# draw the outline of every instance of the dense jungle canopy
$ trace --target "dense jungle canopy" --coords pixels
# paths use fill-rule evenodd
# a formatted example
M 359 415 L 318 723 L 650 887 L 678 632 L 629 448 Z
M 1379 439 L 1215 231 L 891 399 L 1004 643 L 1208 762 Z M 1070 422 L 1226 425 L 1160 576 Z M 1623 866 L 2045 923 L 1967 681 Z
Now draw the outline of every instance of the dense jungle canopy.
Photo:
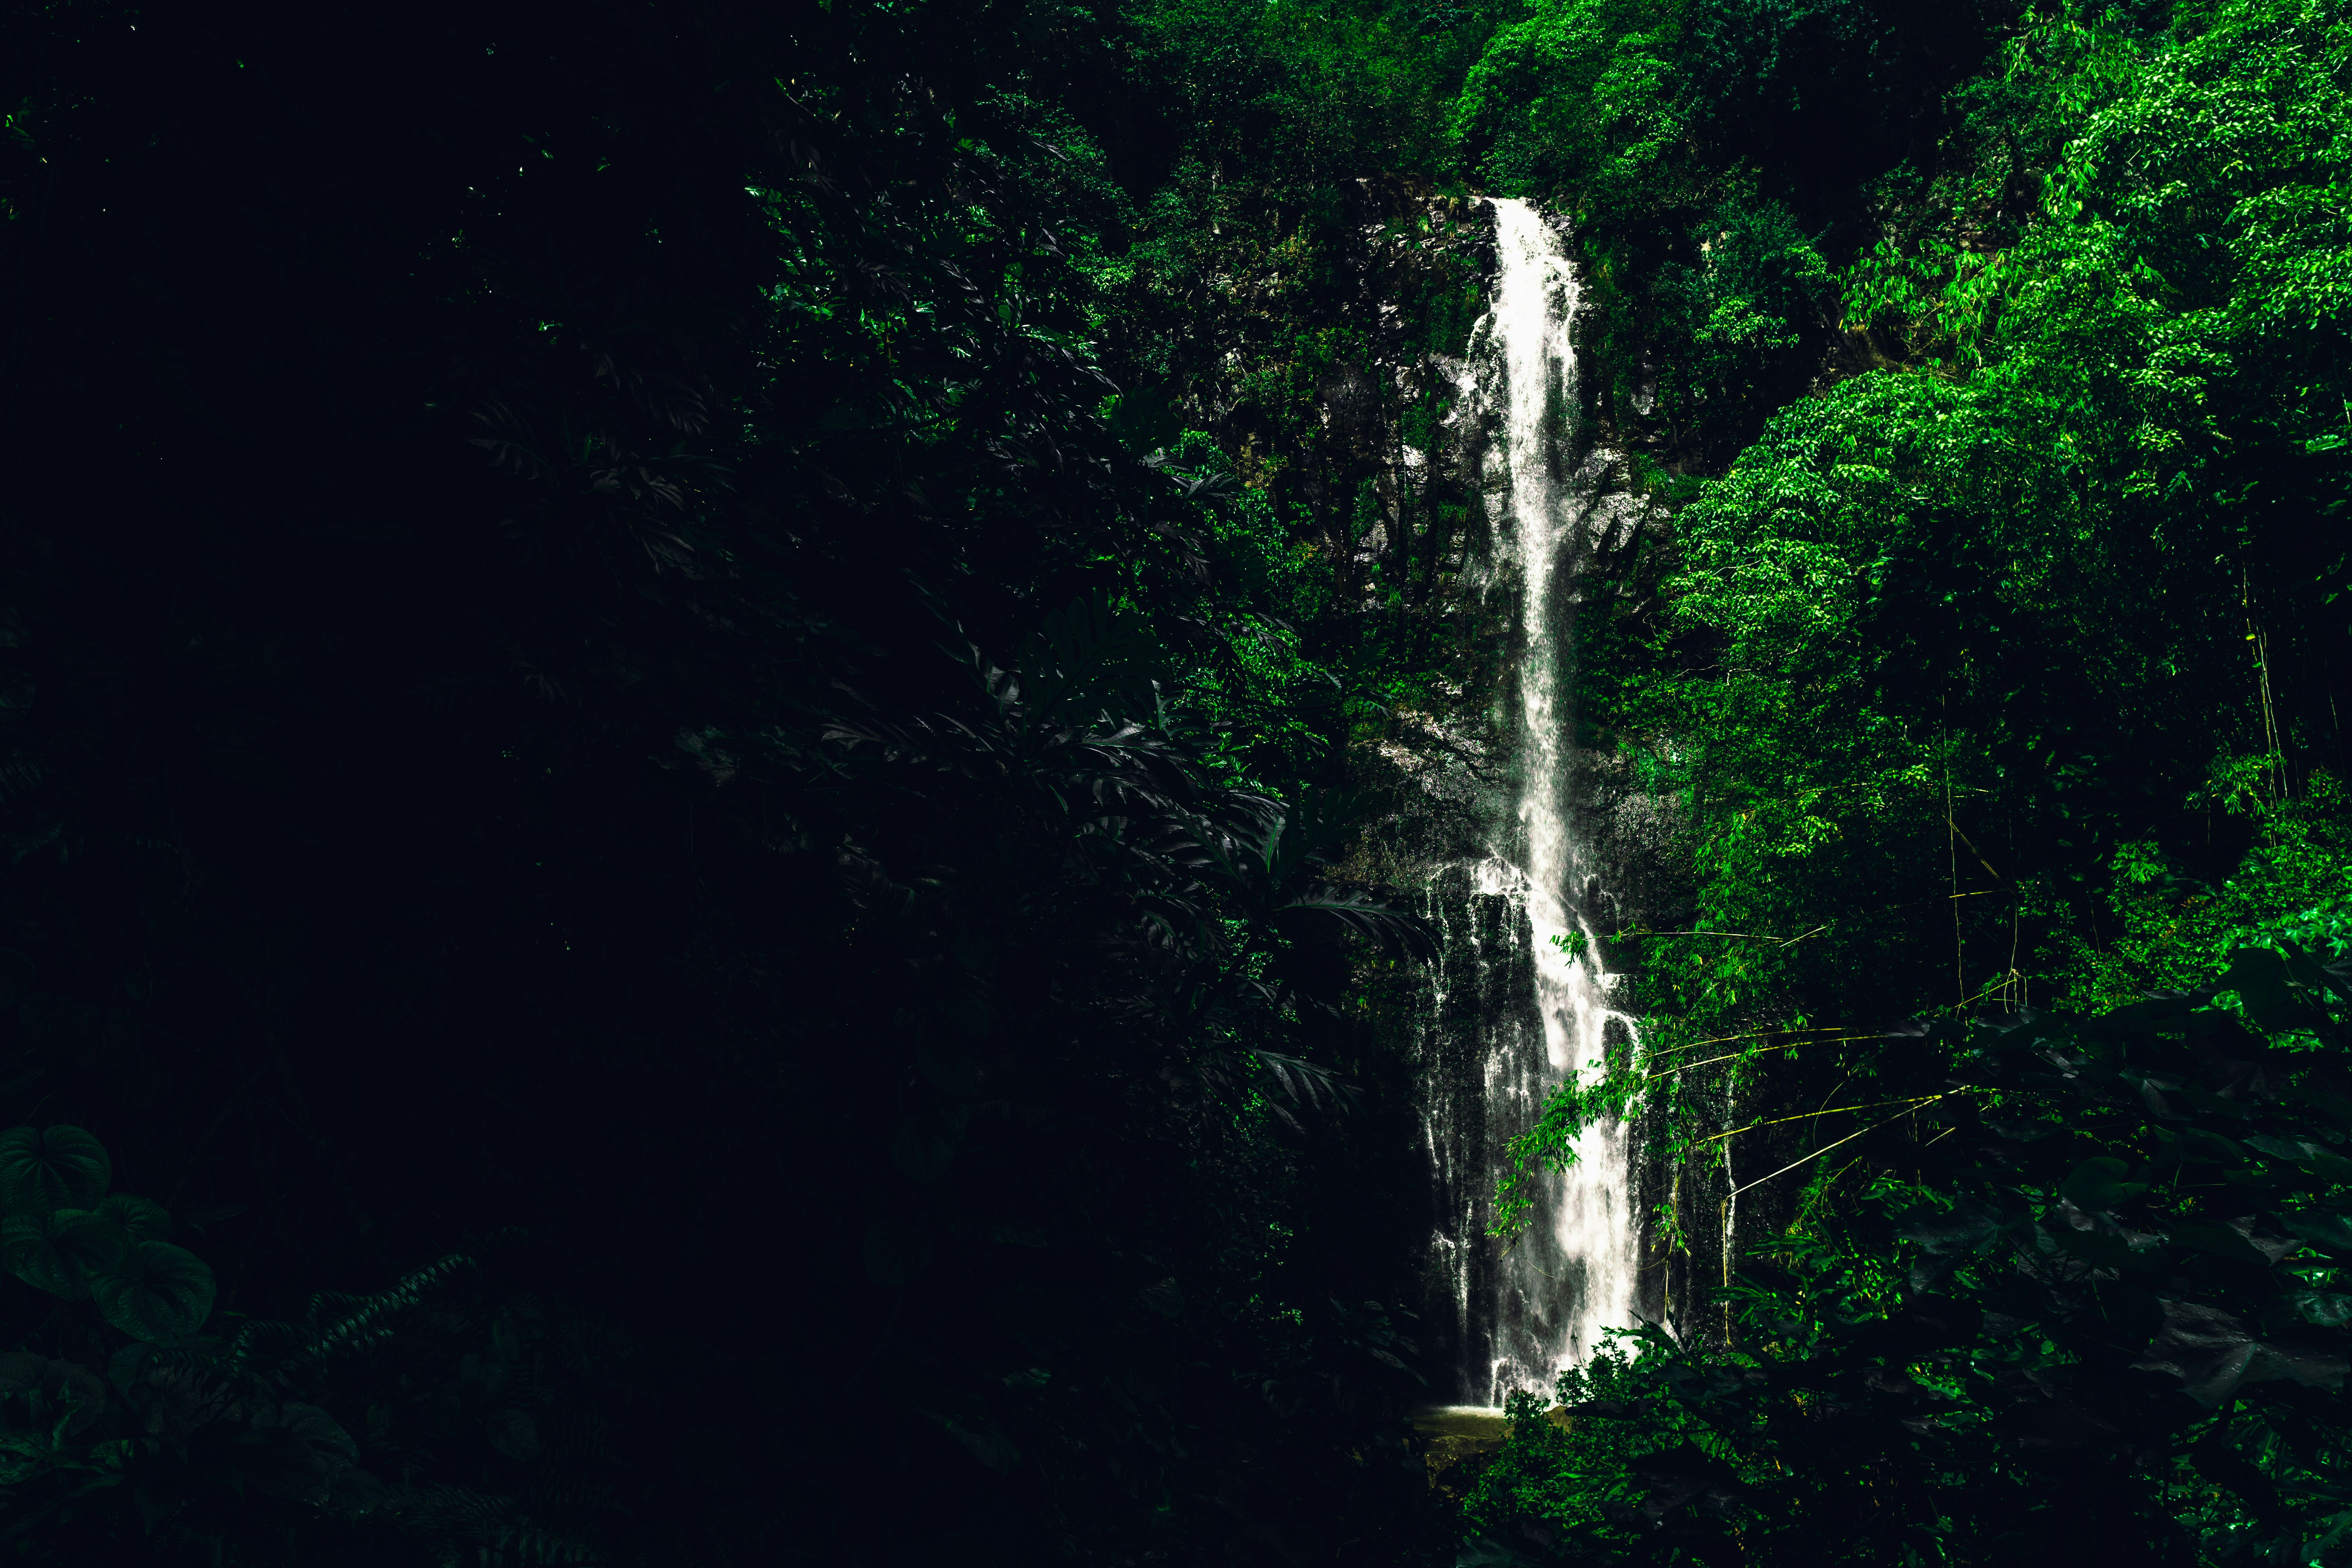
M 16 1561 L 74 1563 L 1156 1563 L 2352 1562 L 2352 800 L 2341 708 L 2352 700 L 2352 10 L 2328 0 L 814 0 L 308 6 L 29 0 L 0 15 L 0 1532 Z M 1750 1121 L 1789 1169 L 1708 1298 L 1513 1409 L 1502 1449 L 1433 1489 L 1424 1445 L 1414 1030 L 1433 937 L 1393 848 L 1416 758 L 1488 721 L 1500 648 L 1475 590 L 1488 521 L 1445 432 L 1489 277 L 1481 199 L 1561 214 L 1582 281 L 1580 418 L 1655 524 L 1590 572 L 1578 623 L 1577 742 L 1619 755 L 1671 821 L 1686 919 L 1610 938 L 1642 1040 L 1524 1141 L 1531 1169 L 1612 1108 L 1697 1173 Z

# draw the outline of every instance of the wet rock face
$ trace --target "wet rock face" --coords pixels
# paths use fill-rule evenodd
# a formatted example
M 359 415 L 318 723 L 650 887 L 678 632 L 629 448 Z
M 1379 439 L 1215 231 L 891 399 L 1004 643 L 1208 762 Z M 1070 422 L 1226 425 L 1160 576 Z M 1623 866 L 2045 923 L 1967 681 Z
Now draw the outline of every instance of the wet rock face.
M 1505 1244 L 1489 1233 L 1495 1216 L 1494 1151 L 1528 1125 L 1523 1105 L 1496 1094 L 1488 1066 L 1525 1038 L 1535 985 L 1525 904 L 1484 883 L 1473 864 L 1456 862 L 1437 872 L 1423 891 L 1423 910 L 1441 935 L 1441 951 L 1415 1023 L 1419 1121 L 1428 1172 L 1427 1246 L 1423 1274 L 1423 1364 L 1433 1392 L 1449 1401 L 1482 1405 L 1492 1399 L 1486 1370 L 1498 1355 L 1496 1307 L 1493 1293 Z
M 1432 460 L 1419 441 L 1406 439 L 1411 413 L 1455 384 L 1463 363 L 1452 329 L 1463 296 L 1489 281 L 1493 264 L 1492 214 L 1486 204 L 1437 194 L 1419 178 L 1393 177 L 1344 182 L 1336 223 L 1315 227 L 1313 281 L 1306 282 L 1267 236 L 1229 246 L 1199 282 L 1219 307 L 1196 317 L 1194 339 L 1181 345 L 1179 408 L 1187 426 L 1211 432 L 1234 458 L 1244 481 L 1266 486 L 1280 509 L 1303 503 L 1328 531 L 1331 547 L 1354 552 L 1351 567 L 1429 549 L 1450 554 L 1456 542 L 1423 510 Z M 1266 384 L 1295 387 L 1298 342 L 1312 339 L 1338 354 L 1315 373 L 1304 407 L 1265 394 Z M 1293 212 L 1277 226 L 1294 236 L 1307 219 Z M 1368 489 L 1375 516 L 1367 530 L 1359 516 Z
M 1519 714 L 1516 673 L 1525 657 L 1519 595 L 1500 542 L 1510 480 L 1492 316 L 1479 321 L 1461 360 L 1433 360 L 1422 374 L 1450 376 L 1459 396 L 1412 480 L 1451 483 L 1468 502 L 1465 522 L 1446 542 L 1450 597 L 1425 612 L 1444 618 L 1459 641 L 1439 702 L 1393 715 L 1384 738 L 1357 752 L 1355 786 L 1388 807 L 1349 869 L 1389 885 L 1416 888 L 1445 945 L 1412 1025 L 1432 1205 L 1425 1265 L 1424 1363 L 1439 1393 L 1446 1368 L 1458 1381 L 1450 1396 L 1478 1404 L 1492 1395 L 1480 1370 L 1497 1358 L 1507 1305 L 1493 1299 L 1502 1244 L 1489 1235 L 1501 1143 L 1531 1120 L 1494 1081 L 1499 1040 L 1526 1026 L 1534 1005 L 1528 912 L 1477 873 L 1481 864 L 1525 862 L 1514 808 Z M 1637 943 L 1608 940 L 1617 931 L 1685 929 L 1691 919 L 1692 893 L 1677 802 L 1651 789 L 1628 751 L 1570 718 L 1574 734 L 1564 759 L 1576 850 L 1561 899 L 1578 924 L 1596 937 L 1594 954 L 1605 977 L 1623 980 L 1638 959 Z M 1601 438 L 1609 432 L 1597 409 L 1561 407 L 1560 437 L 1550 440 L 1556 487 L 1577 509 L 1552 587 L 1570 623 L 1570 648 L 1603 616 L 1654 622 L 1660 609 L 1655 586 L 1673 553 L 1671 523 L 1634 486 L 1632 463 Z M 1719 1179 L 1672 1169 L 1650 1152 L 1637 1123 L 1624 1213 L 1639 1232 L 1641 1315 L 1682 1318 L 1695 1281 L 1718 1274 Z M 1602 1049 L 1615 1062 L 1633 1049 L 1632 1028 L 1610 1019 Z M 1667 1258 L 1663 1210 L 1676 1215 L 1688 1246 Z
M 1581 809 L 1587 855 L 1586 876 L 1577 900 L 1589 928 L 1602 933 L 1599 946 L 1604 969 L 1613 973 L 1630 973 L 1639 959 L 1638 943 L 1611 941 L 1608 932 L 1685 929 L 1692 915 L 1692 887 L 1679 842 L 1683 821 L 1678 802 L 1646 788 L 1629 758 L 1616 751 L 1579 750 L 1573 785 Z

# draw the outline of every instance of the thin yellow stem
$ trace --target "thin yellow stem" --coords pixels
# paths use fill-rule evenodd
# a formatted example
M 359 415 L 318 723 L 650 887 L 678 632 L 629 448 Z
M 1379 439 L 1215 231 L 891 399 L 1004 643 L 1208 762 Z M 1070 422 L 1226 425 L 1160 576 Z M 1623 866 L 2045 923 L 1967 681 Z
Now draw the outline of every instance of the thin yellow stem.
M 1948 816 L 1948 825 L 1959 840 L 1967 844 L 1989 874 L 1992 875 L 1997 882 L 2005 882 L 2000 872 L 1992 866 L 1982 851 L 1964 831 L 1958 828 L 1957 820 Z
M 1721 937 L 1730 939 L 1770 942 L 1780 946 L 1792 945 L 1827 929 L 1827 921 L 1792 937 L 1783 938 L 1772 933 L 1753 933 L 1721 931 L 1622 931 L 1616 934 L 1620 939 L 1627 937 Z
M 1765 1176 L 1735 1188 L 1729 1195 L 1732 1196 L 1807 1163 L 1831 1150 L 1916 1112 L 1916 1107 L 1838 1140 Z M 1918 1103 L 1933 1103 L 1951 1095 L 1972 1090 L 1977 1086 L 1965 1086 Z
M 1685 1049 L 1697 1048 L 1706 1046 L 1740 1040 L 1767 1038 L 1778 1035 L 1802 1035 L 1834 1034 L 1847 1026 L 1842 1026 L 1800 1028 L 1770 1028 L 1730 1036 L 1710 1037 L 1657 1050 L 1651 1053 L 1654 1058 Z
M 1760 1121 L 1743 1128 L 1731 1130 L 1703 1139 L 1701 1142 L 1717 1141 L 1751 1131 L 1791 1121 L 1897 1104 L 1916 1106 L 1942 1097 L 1937 1096 L 1866 1103 L 1849 1107 L 1832 1108 Z
M 1841 1036 L 1826 1040 L 1792 1041 L 1783 1045 L 1761 1047 L 1751 1052 L 1747 1051 L 1727 1054 L 1689 1063 L 1685 1063 L 1645 1076 L 1645 1080 L 1676 1074 L 1683 1071 L 1771 1050 L 1794 1048 L 1800 1045 L 1826 1045 L 1882 1037 L 1874 1035 Z
M 1948 852 L 1949 859 L 1950 888 L 1953 897 L 1957 900 L 1957 823 L 1954 812 L 1949 766 L 1948 735 L 1944 738 L 1943 776 L 1948 824 Z M 1952 910 L 1954 921 L 1956 992 L 1964 1005 L 1966 998 L 1964 948 L 1960 910 Z
M 1629 937 L 1682 937 L 1701 936 L 1722 937 L 1734 939 L 1769 941 L 1782 944 L 1798 939 L 1782 939 L 1774 934 L 1717 931 L 1633 931 L 1616 933 L 1620 939 Z
M 1796 1043 L 1835 1043 L 1832 1042 L 1792 1042 L 1787 1045 L 1757 1047 L 1757 1051 L 1730 1053 L 1694 1062 L 1680 1064 L 1675 1067 L 1646 1075 L 1644 1081 L 1668 1076 L 1674 1076 L 1683 1071 L 1771 1050 L 1792 1048 Z

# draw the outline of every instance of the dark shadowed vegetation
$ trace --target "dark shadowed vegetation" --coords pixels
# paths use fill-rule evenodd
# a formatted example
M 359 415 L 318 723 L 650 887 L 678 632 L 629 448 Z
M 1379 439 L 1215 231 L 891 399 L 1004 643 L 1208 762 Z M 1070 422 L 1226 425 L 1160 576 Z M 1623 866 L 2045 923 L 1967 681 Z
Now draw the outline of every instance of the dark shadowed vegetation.
M 1223 1563 L 2345 1562 L 2352 904 L 2347 460 L 2352 454 L 2352 20 L 2334 0 L 1911 5 L 1850 0 L 950 0 L 352 8 L 53 0 L 0 19 L 0 1534 L 19 1561 L 71 1563 Z M 1577 742 L 1615 753 L 1661 805 L 1690 918 L 1601 942 L 1645 1019 L 1640 1048 L 1553 1110 L 1518 1152 L 1556 1163 L 1590 1116 L 1632 1110 L 1685 1168 L 1756 1175 L 1720 1284 L 1535 1398 L 1456 1506 L 1417 1439 L 1426 1209 L 1411 1025 L 1433 936 L 1370 843 L 1417 806 L 1381 759 L 1485 724 L 1501 647 L 1475 594 L 1486 512 L 1446 432 L 1488 278 L 1478 199 L 1526 195 L 1567 215 L 1584 282 L 1582 419 L 1670 541 L 1601 563 L 1580 612 Z

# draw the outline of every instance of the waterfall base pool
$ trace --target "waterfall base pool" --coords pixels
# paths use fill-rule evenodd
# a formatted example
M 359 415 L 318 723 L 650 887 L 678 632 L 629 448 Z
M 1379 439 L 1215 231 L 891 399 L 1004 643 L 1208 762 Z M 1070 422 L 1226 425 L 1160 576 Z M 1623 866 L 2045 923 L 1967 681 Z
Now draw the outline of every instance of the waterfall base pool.
M 1504 1434 L 1505 1414 L 1501 1407 L 1475 1405 L 1427 1406 L 1413 1412 L 1412 1418 L 1415 1430 L 1426 1438 L 1451 1437 L 1490 1438 L 1499 1442 Z

